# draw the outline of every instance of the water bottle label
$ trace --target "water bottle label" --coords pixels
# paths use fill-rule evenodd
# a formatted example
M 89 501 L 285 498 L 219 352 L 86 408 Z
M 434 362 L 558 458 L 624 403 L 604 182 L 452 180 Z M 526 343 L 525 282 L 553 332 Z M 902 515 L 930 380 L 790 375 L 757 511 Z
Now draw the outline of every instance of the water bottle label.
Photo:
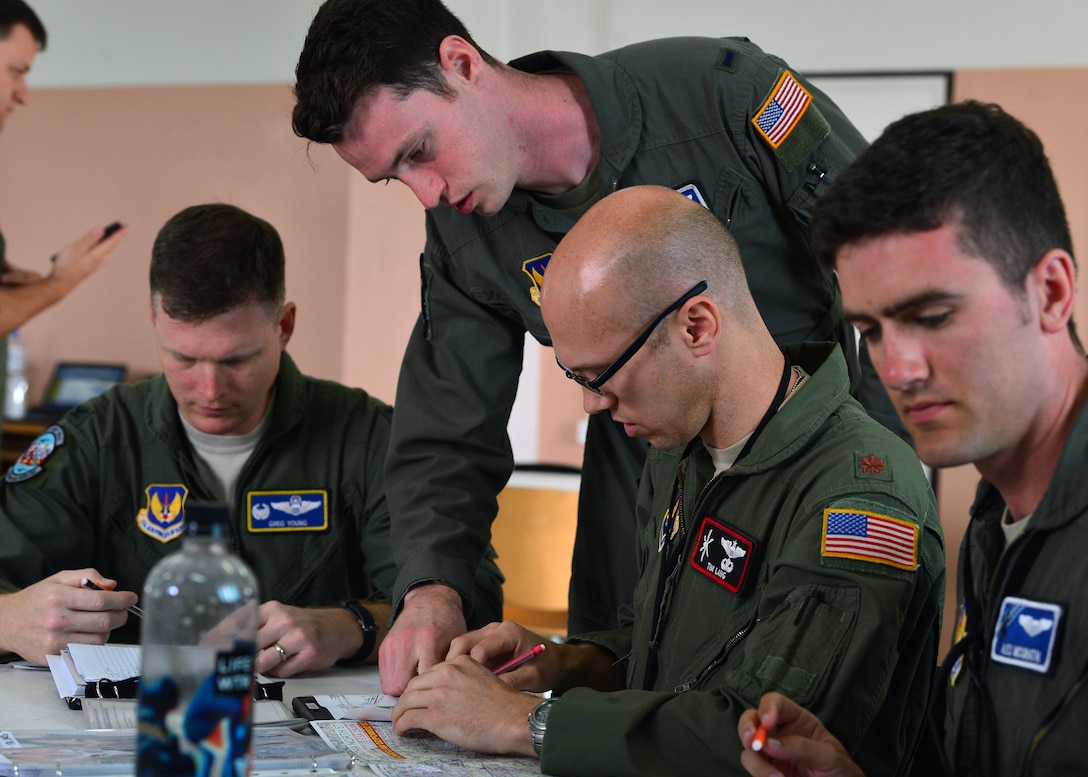
M 244 777 L 247 773 L 251 731 L 250 720 L 252 700 L 251 686 L 254 657 L 254 644 L 238 642 L 236 651 L 216 652 L 213 672 L 200 683 L 185 707 L 177 679 L 169 676 L 141 684 L 138 712 L 137 755 L 137 777 L 168 775 L 176 777 Z

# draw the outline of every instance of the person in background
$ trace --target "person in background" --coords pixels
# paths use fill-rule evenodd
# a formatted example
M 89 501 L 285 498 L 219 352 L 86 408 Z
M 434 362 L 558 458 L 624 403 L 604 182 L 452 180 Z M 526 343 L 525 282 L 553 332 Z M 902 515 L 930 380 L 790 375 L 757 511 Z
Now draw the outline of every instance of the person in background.
M 561 775 L 707 775 L 739 772 L 740 742 L 728 735 L 744 710 L 768 690 L 790 691 L 837 726 L 873 773 L 902 774 L 920 735 L 937 657 L 945 576 L 942 538 L 932 491 L 911 447 L 870 418 L 850 395 L 848 372 L 839 346 L 830 342 L 777 345 L 755 309 L 735 242 L 716 216 L 666 187 L 629 187 L 597 203 L 561 241 L 551 262 L 541 304 L 560 365 L 581 387 L 587 413 L 610 411 L 628 434 L 645 436 L 652 446 L 641 481 L 636 531 L 640 575 L 631 612 L 621 627 L 548 645 L 538 657 L 498 677 L 491 669 L 545 640 L 509 621 L 454 639 L 447 660 L 413 678 L 392 713 L 397 732 L 421 728 L 464 747 L 489 752 L 540 755 L 542 773 Z M 524 692 L 554 691 L 548 701 Z
M 812 204 L 866 142 L 836 105 L 787 64 L 743 38 L 687 38 L 644 42 L 598 56 L 546 50 L 503 65 L 475 43 L 461 22 L 438 0 L 327 0 L 314 17 L 296 68 L 294 130 L 312 142 L 330 144 L 344 160 L 372 182 L 402 181 L 427 209 L 422 271 L 422 310 L 402 363 L 387 479 L 398 580 L 393 593 L 396 618 L 380 660 L 383 690 L 397 695 L 416 671 L 438 662 L 474 612 L 473 575 L 487 548 L 498 494 L 514 466 L 506 429 L 522 366 L 525 334 L 551 345 L 538 302 L 554 247 L 594 202 L 622 188 L 640 184 L 662 184 L 686 194 L 728 225 L 739 242 L 756 303 L 777 341 L 836 340 L 846 354 L 852 389 L 887 426 L 901 428 L 875 375 L 861 381 L 853 332 L 841 319 L 835 278 L 814 260 L 807 235 Z M 628 437 L 604 412 L 589 419 L 570 589 L 569 632 L 575 633 L 616 626 L 619 606 L 630 602 L 637 573 L 632 531 L 638 478 L 648 446 L 644 439 Z
M 0 233 L 0 365 L 5 363 L 3 338 L 43 310 L 62 300 L 78 285 L 103 265 L 126 232 L 124 226 L 107 237 L 104 227 L 95 227 L 52 256 L 50 271 L 46 275 L 14 266 L 9 258 L 4 238 Z M 38 50 L 45 50 L 47 39 L 46 29 L 37 14 L 22 0 L 0 0 L 0 132 L 7 123 L 16 107 L 27 104 L 29 90 L 26 78 L 34 63 Z M 0 385 L 4 379 L 0 369 Z
M 154 563 L 177 548 L 185 528 L 188 500 L 225 502 L 232 509 L 231 549 L 255 571 L 262 599 L 256 670 L 281 677 L 345 662 L 373 662 L 389 616 L 388 596 L 395 576 L 382 471 L 388 443 L 391 409 L 362 390 L 302 375 L 285 349 L 295 329 L 296 305 L 285 300 L 285 256 L 279 235 L 269 223 L 227 203 L 186 207 L 165 224 L 154 242 L 150 267 L 151 317 L 162 374 L 138 384 L 116 387 L 74 409 L 40 436 L 5 475 L 0 501 L 0 649 L 40 663 L 70 642 L 137 641 L 138 623 L 127 614 Z M 480 594 L 499 601 L 501 580 L 494 566 L 480 569 Z M 81 584 L 87 579 L 108 590 L 91 590 Z
M 1066 775 L 1088 771 L 1088 693 L 1084 645 L 1088 643 L 1088 567 L 1088 490 L 1084 476 L 1088 438 L 1088 363 L 1073 324 L 1076 267 L 1065 209 L 1043 145 L 1034 132 L 996 105 L 965 102 L 911 115 L 893 124 L 834 184 L 814 213 L 814 239 L 821 257 L 839 273 L 847 317 L 858 329 L 923 461 L 936 468 L 972 463 L 982 476 L 960 552 L 957 579 L 958 610 L 952 648 L 942 667 L 931 717 L 939 736 L 934 749 L 943 766 L 916 773 L 1001 777 L 1008 775 Z M 772 693 L 741 718 L 737 733 L 747 745 L 760 721 L 770 733 L 764 750 L 744 753 L 743 762 L 751 775 L 858 775 L 861 771 L 839 741 L 844 732 L 803 701 Z

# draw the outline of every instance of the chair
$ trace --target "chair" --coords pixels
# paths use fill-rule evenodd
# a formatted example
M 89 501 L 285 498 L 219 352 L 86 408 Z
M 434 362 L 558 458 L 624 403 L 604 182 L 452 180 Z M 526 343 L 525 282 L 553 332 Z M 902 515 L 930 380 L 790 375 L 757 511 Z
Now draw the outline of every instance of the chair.
M 504 586 L 504 616 L 548 637 L 561 638 L 566 635 L 569 580 L 577 517 L 577 506 L 580 471 L 575 468 L 553 465 L 518 465 L 506 487 L 498 495 L 498 513 L 492 528 L 492 544 L 499 556 L 498 563 L 506 579 Z

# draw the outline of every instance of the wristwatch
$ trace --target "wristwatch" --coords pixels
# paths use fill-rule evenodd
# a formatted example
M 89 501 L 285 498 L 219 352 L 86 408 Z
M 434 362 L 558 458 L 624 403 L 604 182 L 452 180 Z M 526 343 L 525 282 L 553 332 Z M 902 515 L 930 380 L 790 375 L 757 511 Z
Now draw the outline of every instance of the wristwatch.
M 543 743 L 547 725 L 547 720 L 551 707 L 558 700 L 549 698 L 543 701 L 532 709 L 528 717 L 528 722 L 534 750 L 539 757 L 542 753 Z
M 339 606 L 349 611 L 357 620 L 363 632 L 363 641 L 359 650 L 351 657 L 338 661 L 338 665 L 355 664 L 365 661 L 374 649 L 378 630 L 378 626 L 370 612 L 355 600 L 345 599 L 338 602 Z

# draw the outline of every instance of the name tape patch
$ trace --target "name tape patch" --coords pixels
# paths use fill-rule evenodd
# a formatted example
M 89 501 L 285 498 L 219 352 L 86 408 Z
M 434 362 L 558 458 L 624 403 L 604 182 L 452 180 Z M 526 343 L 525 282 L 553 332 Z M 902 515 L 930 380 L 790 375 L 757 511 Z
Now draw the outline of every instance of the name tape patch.
M 1060 605 L 1032 601 L 1010 596 L 1003 600 L 991 648 L 991 660 L 1041 673 L 1048 673 L 1052 661 L 1062 610 Z
M 305 490 L 301 491 L 284 491 L 250 492 L 247 497 L 248 511 L 248 530 L 252 533 L 267 532 L 314 531 L 327 529 L 329 524 L 328 509 L 328 493 L 323 490 Z
M 740 532 L 719 522 L 710 516 L 705 516 L 700 527 L 698 538 L 690 558 L 690 564 L 692 568 L 733 593 L 741 593 L 752 565 L 755 548 L 754 541 Z

